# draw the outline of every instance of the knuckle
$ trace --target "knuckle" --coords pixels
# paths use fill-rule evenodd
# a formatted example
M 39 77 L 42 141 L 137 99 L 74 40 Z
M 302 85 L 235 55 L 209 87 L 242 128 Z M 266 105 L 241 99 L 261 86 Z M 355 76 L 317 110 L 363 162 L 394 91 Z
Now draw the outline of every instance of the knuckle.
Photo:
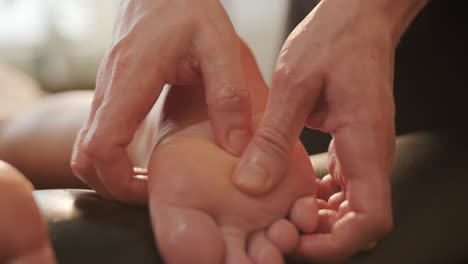
M 115 42 L 111 48 L 103 61 L 103 65 L 107 68 L 113 68 L 114 77 L 118 77 L 126 71 L 134 63 L 136 55 L 135 53 L 135 49 L 131 48 L 132 46 L 128 44 L 127 37 L 123 37 Z
M 254 145 L 258 147 L 263 153 L 268 153 L 274 160 L 279 161 L 284 161 L 288 159 L 291 145 L 286 134 L 270 127 L 266 126 L 258 129 L 257 133 L 253 140 Z
M 282 83 L 288 84 L 282 87 L 284 89 L 291 89 L 291 88 L 300 86 L 302 78 L 302 73 L 299 66 L 297 64 L 293 65 L 289 65 L 285 63 L 279 63 L 275 71 L 275 77 L 282 81 Z
M 95 136 L 90 136 L 93 138 L 86 140 L 86 139 L 81 143 L 81 147 L 79 149 L 79 154 L 83 155 L 86 159 L 87 160 L 101 160 L 105 159 L 107 151 L 105 150 L 108 149 L 103 143 L 106 141 L 97 139 Z
M 96 146 L 96 144 L 94 140 L 88 140 L 83 142 L 82 142 L 81 146 L 79 150 L 85 157 L 89 158 L 93 158 L 97 156 L 98 150 L 98 146 Z
M 250 107 L 250 94 L 243 84 L 231 84 L 225 83 L 220 89 L 218 93 L 214 96 L 212 96 L 207 99 L 207 103 L 213 110 L 228 111 L 235 110 L 241 108 Z
M 280 62 L 275 70 L 272 89 L 280 89 L 282 95 L 291 100 L 297 102 L 301 102 L 304 100 L 310 100 L 315 94 L 316 90 L 322 88 L 316 84 L 320 84 L 322 79 L 320 72 L 317 68 L 310 68 L 298 63 L 289 64 Z

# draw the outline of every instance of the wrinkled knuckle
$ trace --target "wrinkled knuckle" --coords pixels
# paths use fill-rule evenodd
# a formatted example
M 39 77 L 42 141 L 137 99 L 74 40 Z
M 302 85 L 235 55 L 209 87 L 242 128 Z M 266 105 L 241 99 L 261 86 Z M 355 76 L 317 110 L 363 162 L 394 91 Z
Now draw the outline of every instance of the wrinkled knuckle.
M 272 156 L 274 160 L 281 161 L 287 160 L 289 156 L 290 150 L 290 143 L 286 134 L 275 129 L 270 127 L 265 126 L 258 129 L 256 136 L 253 139 L 254 144 L 264 153 L 267 153 Z
M 214 96 L 208 100 L 208 104 L 213 110 L 228 111 L 251 106 L 250 105 L 250 95 L 248 89 L 245 88 L 245 85 L 239 84 L 226 84 L 222 86 L 222 87 L 218 95 Z
M 114 69 L 115 73 L 121 73 L 128 69 L 131 66 L 135 59 L 136 54 L 135 53 L 135 49 L 131 48 L 133 47 L 127 43 L 127 37 L 123 37 L 116 42 L 111 48 L 107 56 L 107 61 L 113 69 Z
M 280 64 L 276 69 L 275 73 L 274 82 L 279 85 L 273 85 L 273 88 L 280 89 L 282 90 L 282 94 L 290 98 L 295 101 L 308 100 L 312 97 L 315 90 L 317 88 L 315 84 L 321 80 L 320 74 L 318 70 L 314 68 L 313 69 L 307 68 L 303 65 L 299 64 L 288 65 L 284 64 Z
M 288 84 L 283 88 L 285 89 L 298 87 L 300 85 L 302 77 L 301 78 L 302 73 L 300 68 L 297 64 L 295 65 L 289 65 L 284 63 L 280 63 L 277 67 L 275 71 L 275 77 L 283 83 L 284 83 Z
M 81 147 L 79 150 L 80 154 L 84 155 L 85 158 L 93 160 L 99 160 L 106 156 L 105 155 L 104 146 L 102 146 L 102 142 L 94 138 L 82 142 Z

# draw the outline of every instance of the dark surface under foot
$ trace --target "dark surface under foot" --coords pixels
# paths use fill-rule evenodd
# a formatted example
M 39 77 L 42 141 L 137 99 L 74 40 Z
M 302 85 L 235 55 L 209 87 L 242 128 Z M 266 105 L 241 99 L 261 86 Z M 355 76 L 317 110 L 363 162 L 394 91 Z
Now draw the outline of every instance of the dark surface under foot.
M 430 263 L 468 263 L 468 180 L 468 142 L 466 130 L 416 133 L 400 137 L 397 141 L 397 152 L 392 179 L 395 226 L 394 231 L 379 243 L 376 249 L 369 253 L 359 255 L 345 263 L 377 263 L 381 264 L 392 263 L 407 264 Z M 153 264 L 162 263 L 154 242 L 147 209 L 131 207 L 103 200 L 93 192 L 82 190 L 46 190 L 35 192 L 35 197 L 49 225 L 50 235 L 59 263 L 68 264 L 126 263 Z M 324 155 L 317 155 L 314 159 L 314 165 L 318 174 L 322 176 L 326 174 L 326 160 Z

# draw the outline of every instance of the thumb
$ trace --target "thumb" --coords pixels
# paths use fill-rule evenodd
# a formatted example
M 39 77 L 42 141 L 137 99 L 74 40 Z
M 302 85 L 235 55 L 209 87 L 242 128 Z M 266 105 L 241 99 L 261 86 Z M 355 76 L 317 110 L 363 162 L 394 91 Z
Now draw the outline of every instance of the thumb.
M 310 82 L 306 85 L 296 82 L 291 82 L 289 76 L 280 72 L 275 73 L 273 80 L 270 97 L 268 101 L 264 116 L 257 129 L 251 141 L 247 147 L 233 175 L 234 183 L 243 191 L 253 195 L 261 195 L 267 193 L 279 183 L 283 178 L 289 165 L 290 154 L 296 143 L 305 121 L 316 101 L 320 92 L 321 82 L 318 78 L 315 82 Z
M 211 127 L 217 144 L 227 151 L 234 155 L 239 156 L 245 148 L 251 136 L 251 110 L 250 93 L 246 83 L 245 73 L 242 66 L 242 43 L 233 32 L 232 38 L 225 38 L 212 34 L 210 40 L 203 43 L 200 47 L 199 54 L 198 54 L 205 84 L 205 91 L 208 116 L 211 122 Z M 212 40 L 216 37 L 216 41 Z

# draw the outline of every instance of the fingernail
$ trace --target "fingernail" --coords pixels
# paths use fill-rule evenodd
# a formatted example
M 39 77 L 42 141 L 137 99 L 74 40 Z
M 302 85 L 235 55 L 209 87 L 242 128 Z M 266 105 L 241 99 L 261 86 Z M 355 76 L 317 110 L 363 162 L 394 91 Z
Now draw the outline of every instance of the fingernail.
M 246 164 L 239 172 L 236 181 L 237 185 L 243 190 L 255 193 L 259 193 L 267 187 L 268 174 L 265 170 L 254 164 Z
M 249 134 L 247 130 L 243 129 L 233 129 L 229 131 L 228 136 L 228 143 L 231 149 L 234 153 L 233 154 L 237 155 L 241 155 L 245 148 L 248 142 L 249 138 Z

